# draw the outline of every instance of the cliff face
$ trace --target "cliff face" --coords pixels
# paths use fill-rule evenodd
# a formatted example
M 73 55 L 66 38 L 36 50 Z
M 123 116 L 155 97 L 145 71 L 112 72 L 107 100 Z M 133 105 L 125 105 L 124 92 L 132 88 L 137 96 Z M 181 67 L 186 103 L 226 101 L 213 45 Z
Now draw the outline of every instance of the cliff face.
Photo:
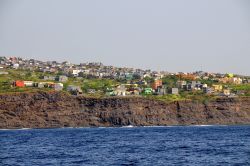
M 250 98 L 239 98 L 232 99 L 226 98 L 211 102 L 203 103 L 188 101 L 184 101 L 167 104 L 163 102 L 150 100 L 142 98 L 137 98 L 133 97 L 127 98 L 105 98 L 101 99 L 70 96 L 62 93 L 49 93 L 39 92 L 37 93 L 22 93 L 16 94 L 0 95 L 0 128 L 39 128 L 62 127 L 98 126 L 118 126 L 133 125 L 137 126 L 158 125 L 179 125 L 202 124 L 250 124 Z

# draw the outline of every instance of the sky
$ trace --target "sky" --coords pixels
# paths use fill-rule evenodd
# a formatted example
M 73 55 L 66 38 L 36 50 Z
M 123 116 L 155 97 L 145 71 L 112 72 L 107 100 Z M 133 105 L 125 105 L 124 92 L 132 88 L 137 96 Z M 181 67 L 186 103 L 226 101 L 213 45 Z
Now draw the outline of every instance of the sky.
M 88 62 L 101 62 L 106 65 L 112 65 L 120 67 L 131 67 L 144 69 L 161 70 L 172 72 L 189 72 L 201 70 L 210 72 L 233 73 L 250 75 L 250 1 L 246 0 L 126 0 L 24 0 L 0 0 L 0 56 L 15 56 L 25 58 L 32 58 L 45 61 L 49 60 L 64 61 L 69 61 L 73 63 Z

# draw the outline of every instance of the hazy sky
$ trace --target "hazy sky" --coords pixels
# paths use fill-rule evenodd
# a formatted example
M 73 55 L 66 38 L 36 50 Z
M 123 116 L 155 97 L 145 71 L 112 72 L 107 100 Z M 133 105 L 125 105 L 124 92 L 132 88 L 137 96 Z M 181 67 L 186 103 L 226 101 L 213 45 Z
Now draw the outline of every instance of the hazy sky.
M 148 68 L 156 70 L 165 70 L 173 72 L 182 71 L 186 72 L 200 70 L 215 72 L 230 72 L 250 75 L 250 1 L 246 0 L 128 0 L 0 0 L 0 56 L 19 56 L 25 58 L 33 58 L 43 60 L 53 60 L 62 61 L 67 60 L 74 63 L 98 61 L 108 65 L 123 66 L 141 68 Z

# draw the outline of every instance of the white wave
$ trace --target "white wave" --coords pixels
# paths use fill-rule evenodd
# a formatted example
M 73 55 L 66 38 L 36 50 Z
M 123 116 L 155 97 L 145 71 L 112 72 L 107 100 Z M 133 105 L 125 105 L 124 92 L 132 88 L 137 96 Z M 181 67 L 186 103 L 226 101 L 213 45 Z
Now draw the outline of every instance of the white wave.
M 90 127 L 75 127 L 75 128 L 79 129 L 77 128 L 81 129 L 84 128 L 82 129 L 87 128 L 92 128 Z
M 158 126 L 143 126 L 141 127 L 150 128 L 168 128 L 177 127 L 181 127 L 183 126 L 173 125 L 160 126 L 162 125 Z
M 11 128 L 9 129 L 0 129 L 0 131 L 3 130 L 1 131 L 10 130 L 29 130 L 33 128 Z
M 29 130 L 33 128 L 19 128 L 21 129 L 16 129 L 19 130 Z
M 228 126 L 226 125 L 188 125 L 192 127 L 192 126 L 199 127 L 206 127 L 219 126 Z
M 122 128 L 132 128 L 136 126 L 131 125 L 127 125 L 129 126 L 122 126 Z

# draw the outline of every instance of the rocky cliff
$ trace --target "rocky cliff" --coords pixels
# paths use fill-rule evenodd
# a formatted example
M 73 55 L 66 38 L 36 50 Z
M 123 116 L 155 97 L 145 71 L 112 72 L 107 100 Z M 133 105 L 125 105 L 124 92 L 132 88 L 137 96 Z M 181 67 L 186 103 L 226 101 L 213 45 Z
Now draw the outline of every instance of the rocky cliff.
M 27 93 L 5 94 L 0 95 L 0 128 L 41 128 L 64 127 L 97 126 L 118 126 L 133 125 L 137 126 L 158 125 L 180 125 L 203 124 L 250 124 L 250 98 L 223 98 L 213 101 L 204 103 L 193 101 L 181 101 L 168 104 L 163 102 L 151 100 L 143 98 L 130 97 L 110 98 L 88 98 L 81 96 L 71 96 L 63 93 L 49 92 L 51 93 L 40 92 L 35 93 Z

